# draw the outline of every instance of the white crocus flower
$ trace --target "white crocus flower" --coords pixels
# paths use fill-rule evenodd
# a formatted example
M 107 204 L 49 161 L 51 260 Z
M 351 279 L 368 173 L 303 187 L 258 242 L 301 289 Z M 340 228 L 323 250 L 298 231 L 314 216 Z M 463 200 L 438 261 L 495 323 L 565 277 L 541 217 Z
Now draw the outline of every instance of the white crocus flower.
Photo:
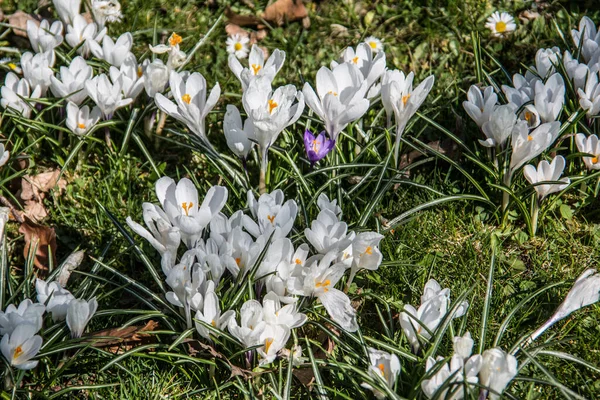
M 354 238 L 353 232 L 348 233 L 346 223 L 339 220 L 335 213 L 327 209 L 323 209 L 318 215 L 316 219 L 312 221 L 310 229 L 306 228 L 304 232 L 307 239 L 319 254 L 326 254 L 333 250 L 343 250 L 349 246 Z
M 584 59 L 587 63 L 597 51 L 600 45 L 600 32 L 598 32 L 595 24 L 589 17 L 585 16 L 581 18 L 579 25 L 579 30 L 571 29 L 571 34 L 575 47 L 578 48 L 581 46 L 581 51 Z
M 241 342 L 244 346 L 249 347 L 256 345 L 260 343 L 261 335 L 265 329 L 267 324 L 263 321 L 263 309 L 261 304 L 255 300 L 249 300 L 243 304 L 240 310 L 240 325 L 237 324 L 236 318 L 232 318 L 229 320 L 228 327 L 229 332 Z
M 564 104 L 565 98 L 565 86 L 563 78 L 559 73 L 554 74 L 544 83 L 537 81 L 535 85 L 535 90 L 534 105 L 539 115 L 542 122 L 551 122 L 556 121 Z
M 10 365 L 22 370 L 29 370 L 37 367 L 38 361 L 32 361 L 31 359 L 36 356 L 40 349 L 42 344 L 42 338 L 36 334 L 37 330 L 35 326 L 25 323 L 16 327 L 12 333 L 4 335 L 0 343 L 0 349 L 3 355 Z
M 66 323 L 69 328 L 71 333 L 71 337 L 76 338 L 80 338 L 90 320 L 97 310 L 98 304 L 96 299 L 94 296 L 89 302 L 83 299 L 75 299 L 70 302 L 67 312 Z
M 238 59 L 234 54 L 230 54 L 228 61 L 229 67 L 234 74 L 242 84 L 242 89 L 245 91 L 255 79 L 263 78 L 270 83 L 271 83 L 276 75 L 284 64 L 286 53 L 276 48 L 265 62 L 265 55 L 262 49 L 254 43 L 251 49 L 249 55 L 247 68 L 242 66 Z
M 227 107 L 223 122 L 223 128 L 227 144 L 231 151 L 243 160 L 245 160 L 254 146 L 255 142 L 249 139 L 254 139 L 254 126 L 251 118 L 247 118 L 242 124 L 242 118 L 237 107 L 233 105 L 227 105 Z
M 88 23 L 83 15 L 76 15 L 72 21 L 67 27 L 67 32 L 65 36 L 66 42 L 73 48 L 77 48 L 77 52 L 84 57 L 88 56 L 90 52 L 90 45 L 99 43 L 106 36 L 106 28 L 102 29 L 98 29 L 98 26 L 93 22 Z
M 203 294 L 199 291 L 206 279 L 205 273 L 198 263 L 192 264 L 187 262 L 183 262 L 172 267 L 167 273 L 166 282 L 172 290 L 166 293 L 165 296 L 168 302 L 176 306 L 184 309 L 188 329 L 192 327 L 192 323 L 191 308 L 195 309 L 202 308 L 203 304 Z
M 558 121 L 542 124 L 530 133 L 525 123 L 517 124 L 512 134 L 512 141 L 511 139 L 512 151 L 510 169 L 511 174 L 517 169 L 527 162 L 536 157 L 551 146 L 558 136 L 561 124 Z
M 505 12 L 500 12 L 495 11 L 487 20 L 485 26 L 487 28 L 491 31 L 493 36 L 498 37 L 504 36 L 508 34 L 516 29 L 516 25 L 514 22 L 514 18 L 509 14 Z
M 537 183 L 549 181 L 550 182 L 558 181 L 565 182 L 562 184 L 557 184 L 557 183 L 537 185 L 533 187 L 537 193 L 539 202 L 541 202 L 547 195 L 564 190 L 570 184 L 570 179 L 567 177 L 560 179 L 566 164 L 564 157 L 560 156 L 556 156 L 550 164 L 545 160 L 540 161 L 537 168 L 532 165 L 526 165 L 523 169 L 524 175 L 528 182 L 533 185 Z
M 530 336 L 528 340 L 530 342 L 534 341 L 548 329 L 557 322 L 567 317 L 572 313 L 582 308 L 600 301 L 600 276 L 595 269 L 587 269 L 576 280 L 564 300 L 555 312 L 553 316 L 534 332 Z
M 163 112 L 185 124 L 188 128 L 202 140 L 207 147 L 212 148 L 206 136 L 205 127 L 205 119 L 208 114 L 215 106 L 219 98 L 221 91 L 219 84 L 216 83 L 207 98 L 207 83 L 204 77 L 199 73 L 193 73 L 187 77 L 173 70 L 170 75 L 170 87 L 175 103 L 160 93 L 156 93 L 154 99 L 156 104 Z
M 578 133 L 575 137 L 575 141 L 579 152 L 589 154 L 592 156 L 584 156 L 583 159 L 584 163 L 588 169 L 592 170 L 596 170 L 600 169 L 600 141 L 597 135 L 591 135 L 588 137 L 582 133 Z
M 444 363 L 444 357 L 438 356 L 435 360 L 433 357 L 429 356 L 426 361 L 425 369 L 427 374 L 435 368 L 439 364 L 443 364 L 441 368 L 437 370 L 437 372 L 428 379 L 424 379 L 421 384 L 422 391 L 428 399 L 436 398 L 445 399 L 448 390 L 447 388 L 438 393 L 439 389 L 441 388 L 451 375 L 448 363 Z
M 11 110 L 22 115 L 24 118 L 30 118 L 33 107 L 28 100 L 35 99 L 41 97 L 41 88 L 37 85 L 32 92 L 29 83 L 26 78 L 19 79 L 15 73 L 9 72 L 6 76 L 4 84 L 1 88 L 1 97 L 0 104 L 2 108 Z
M 516 376 L 518 363 L 516 358 L 512 355 L 508 354 L 499 348 L 487 349 L 483 354 L 483 361 L 479 374 L 480 384 L 490 389 L 489 396 L 490 400 L 496 400 L 500 398 L 500 395 L 513 378 Z
M 555 72 L 555 67 L 559 62 L 560 49 L 556 47 L 546 49 L 542 48 L 537 51 L 535 57 L 535 69 L 538 75 L 543 79 L 547 78 L 551 74 Z
M 179 228 L 173 226 L 165 212 L 159 207 L 150 203 L 143 203 L 142 207 L 143 211 L 143 218 L 148 229 L 133 221 L 131 217 L 127 217 L 126 221 L 130 228 L 145 239 L 158 251 L 161 256 L 161 263 L 163 272 L 167 275 L 170 270 L 175 264 L 177 254 L 177 250 L 181 241 L 181 236 Z
M 63 42 L 63 24 L 59 21 L 55 21 L 50 27 L 50 25 L 47 19 L 42 20 L 39 26 L 32 20 L 28 18 L 26 27 L 27 31 L 27 35 L 31 43 L 32 49 L 37 53 L 41 53 L 52 50 Z
M 21 65 L 24 78 L 27 79 L 32 88 L 39 86 L 41 90 L 41 96 L 45 95 L 47 90 L 51 84 L 51 78 L 54 73 L 52 69 L 55 62 L 55 54 L 53 50 L 42 53 L 34 54 L 30 52 L 24 53 L 21 58 Z
M 337 204 L 337 198 L 330 201 L 328 197 L 325 193 L 321 193 L 317 199 L 317 204 L 320 210 L 328 210 L 332 212 L 335 216 L 339 218 L 341 216 L 342 210 Z
M 282 86 L 273 91 L 271 86 L 269 77 L 263 76 L 252 81 L 244 92 L 242 99 L 243 106 L 254 127 L 254 137 L 261 150 L 261 173 L 265 172 L 268 164 L 268 150 L 275 142 L 280 134 L 284 129 L 298 120 L 304 109 L 304 98 L 301 92 L 297 91 L 294 85 L 288 85 Z
M 598 73 L 590 73 L 587 77 L 584 89 L 578 89 L 577 93 L 579 97 L 579 103 L 582 108 L 586 111 L 586 115 L 591 118 L 599 114 L 600 112 L 600 86 L 598 82 Z
M 169 81 L 169 71 L 166 65 L 160 59 L 156 59 L 146 65 L 143 71 L 144 85 L 145 90 L 148 96 L 152 98 L 158 93 L 163 93 Z
M 580 63 L 576 58 L 575 60 L 569 51 L 565 51 L 562 59 L 564 67 L 570 80 L 572 79 L 575 91 L 585 88 L 586 82 L 588 76 L 591 72 L 589 67 L 584 63 Z
M 247 192 L 248 204 L 251 209 L 252 214 L 256 221 L 245 215 L 242 220 L 244 228 L 252 235 L 257 238 L 262 235 L 269 237 L 275 231 L 274 238 L 278 238 L 287 237 L 293 227 L 298 211 L 298 207 L 295 201 L 291 199 L 283 203 L 284 197 L 282 190 L 277 190 L 271 193 L 264 193 L 256 200 L 252 191 Z
M 67 25 L 72 24 L 77 16 L 79 15 L 81 6 L 81 0 L 53 0 L 54 7 L 58 14 L 60 19 Z
M 59 283 L 54 281 L 49 283 L 37 278 L 35 283 L 37 295 L 37 301 L 42 304 L 46 304 L 46 311 L 52 314 L 52 318 L 54 322 L 65 320 L 70 302 L 74 299 L 74 296 L 67 290 L 61 287 Z
M 430 399 L 461 400 L 465 398 L 464 386 L 473 387 L 471 393 L 475 392 L 475 387 L 479 380 L 478 375 L 481 369 L 483 360 L 481 355 L 475 355 L 465 360 L 460 354 L 454 354 L 451 359 L 449 364 L 444 362 L 444 358 L 438 356 L 435 360 L 429 356 L 426 362 L 426 372 L 428 373 L 439 365 L 443 363 L 442 367 L 433 375 L 428 379 L 424 379 L 420 385 L 426 397 Z
M 420 349 L 419 335 L 426 339 L 431 339 L 431 334 L 436 332 L 435 331 L 446 315 L 450 307 L 450 288 L 442 289 L 438 282 L 431 278 L 426 284 L 424 288 L 424 292 L 421 298 L 421 304 L 418 310 L 410 305 L 404 305 L 404 311 L 400 313 L 400 324 L 405 334 L 415 353 Z M 457 318 L 465 314 L 468 304 L 465 300 L 456 310 L 452 318 Z
M 469 100 L 463 102 L 463 106 L 466 112 L 480 128 L 487 122 L 490 120 L 498 101 L 497 96 L 492 86 L 485 87 L 483 91 L 478 87 L 472 84 L 467 94 L 467 99 Z
M 370 366 L 369 364 L 368 374 L 375 379 L 381 380 L 384 385 L 393 390 L 397 378 L 400 373 L 401 369 L 400 361 L 396 355 L 372 348 L 368 348 Z M 373 392 L 376 398 L 383 399 L 387 397 L 386 394 L 366 383 L 362 383 L 361 386 Z
M 248 36 L 240 35 L 241 34 L 237 34 L 228 37 L 226 41 L 226 50 L 228 54 L 234 55 L 237 59 L 242 59 L 247 57 L 249 52 L 248 48 L 248 44 L 250 40 Z
M 263 343 L 263 347 L 258 348 L 257 351 L 261 358 L 259 365 L 265 365 L 271 363 L 276 359 L 278 354 L 285 346 L 290 336 L 291 332 L 290 328 L 284 325 L 276 325 L 266 324 L 266 325 L 259 338 L 259 343 Z
M 306 274 L 304 278 L 301 294 L 305 296 L 316 296 L 321 302 L 334 322 L 338 324 L 344 329 L 350 332 L 354 332 L 359 328 L 356 319 L 356 310 L 352 307 L 351 302 L 347 295 L 334 287 L 342 277 L 346 269 L 345 265 L 341 263 L 331 264 L 338 256 L 337 251 L 333 251 L 321 257 L 315 257 L 307 267 Z
M 46 309 L 44 304 L 34 303 L 31 300 L 27 299 L 20 303 L 18 307 L 16 307 L 12 304 L 9 305 L 4 312 L 0 311 L 0 335 L 4 335 L 12 333 L 17 326 L 27 323 L 36 327 L 36 333 L 41 329 L 43 321 L 43 315 Z
M 89 42 L 91 52 L 97 57 L 106 61 L 113 66 L 120 67 L 126 59 L 130 56 L 133 43 L 133 39 L 130 32 L 125 32 L 115 42 L 110 36 L 105 36 L 102 41 L 102 47 L 98 42 L 94 41 Z
M 470 332 L 466 332 L 463 336 L 455 336 L 453 339 L 453 348 L 455 355 L 459 356 L 463 359 L 468 359 L 471 355 L 474 342 L 471 336 Z
M 76 56 L 71 62 L 68 67 L 61 65 L 58 77 L 50 76 L 50 89 L 54 95 L 79 105 L 86 99 L 88 95 L 84 87 L 85 82 L 91 79 L 93 75 L 93 70 L 81 56 Z
M 265 283 L 266 291 L 274 293 L 281 302 L 288 304 L 293 303 L 297 301 L 297 297 L 293 296 L 288 287 L 293 288 L 295 284 L 294 282 L 297 275 L 301 275 L 305 263 L 309 253 L 309 248 L 307 244 L 301 244 L 296 250 L 292 256 L 291 259 L 283 260 L 277 265 L 275 273 L 267 277 Z
M 380 84 L 374 85 L 385 72 L 386 68 L 386 60 L 385 53 L 381 52 L 373 56 L 374 53 L 369 45 L 365 43 L 362 43 L 357 46 L 356 51 L 351 47 L 348 47 L 343 53 L 340 62 L 344 62 L 353 64 L 357 66 L 362 74 L 364 79 L 367 83 L 368 92 L 366 98 L 371 99 L 380 94 L 381 86 Z M 336 67 L 339 63 L 334 61 L 330 64 L 332 69 Z
M 135 57 L 131 52 L 129 54 L 118 68 L 112 65 L 109 70 L 109 74 L 112 82 L 116 82 L 118 81 L 122 89 L 123 97 L 131 99 L 134 101 L 144 88 L 144 76 L 139 74 L 138 65 Z
M 378 247 L 380 242 L 384 236 L 375 232 L 363 232 L 357 234 L 355 238 L 352 241 L 352 260 L 350 276 L 348 282 L 349 285 L 358 271 L 362 269 L 373 271 L 378 269 L 382 261 L 383 257 Z
M 203 322 L 217 329 L 222 330 L 229 323 L 229 319 L 235 316 L 235 311 L 231 310 L 224 312 L 226 313 L 221 314 L 219 300 L 214 291 L 210 291 L 204 296 L 203 305 L 203 311 L 198 310 L 195 315 L 195 319 Z M 197 322 L 195 324 L 196 329 L 200 335 L 206 339 L 210 339 L 211 334 L 215 334 L 202 324 Z
M 121 4 L 116 0 L 92 0 L 92 10 L 94 18 L 102 29 L 107 23 L 120 22 L 122 18 L 121 8 Z
M 106 74 L 103 74 L 85 82 L 85 88 L 89 96 L 101 110 L 105 120 L 111 120 L 115 111 L 132 103 L 132 99 L 128 98 L 124 98 L 123 91 L 122 82 L 118 80 L 115 83 L 110 81 Z
M 306 323 L 307 317 L 305 314 L 297 312 L 296 305 L 295 303 L 284 305 L 282 308 L 279 296 L 274 292 L 268 292 L 262 300 L 263 305 L 264 321 L 269 324 L 274 325 L 283 325 L 290 329 L 298 328 Z
M 9 151 L 5 149 L 4 143 L 0 143 L 0 167 L 4 166 L 7 162 L 10 156 L 10 152 Z M 3 231 L 4 225 L 2 225 L 2 229 L 0 229 L 0 243 L 2 237 L 1 235 Z M 1 218 L 3 218 L 3 216 L 0 217 Z
M 486 140 L 479 140 L 479 142 L 482 146 L 489 147 L 499 147 L 503 148 L 506 142 L 513 132 L 517 123 L 517 117 L 512 106 L 510 105 L 503 105 L 495 108 L 495 109 L 491 114 L 489 120 L 482 125 L 482 130 L 486 137 Z
M 181 51 L 179 45 L 183 40 L 181 36 L 174 32 L 170 36 L 168 40 L 169 45 L 160 44 L 156 46 L 149 46 L 151 51 L 155 54 L 161 54 L 168 53 L 167 67 L 169 72 L 176 68 L 180 67 L 185 61 L 187 57 L 185 52 Z
M 384 48 L 383 49 L 383 44 L 381 40 L 373 36 L 368 36 L 364 41 L 364 43 L 368 45 L 373 53 L 376 53 L 383 52 Z
M 431 90 L 434 83 L 434 75 L 430 76 L 423 80 L 413 91 L 413 82 L 414 74 L 411 72 L 406 78 L 402 72 L 395 70 L 391 71 L 387 70 L 382 79 L 382 99 L 389 121 L 390 110 L 395 115 L 396 131 L 395 150 L 394 150 L 396 165 L 398 162 L 400 140 L 408 122 L 417 111 L 425 100 Z
M 183 178 L 176 185 L 174 180 L 168 177 L 163 177 L 156 182 L 156 194 L 166 215 L 174 226 L 178 227 L 181 233 L 182 241 L 187 245 L 188 249 L 192 249 L 195 245 L 205 227 L 207 227 L 214 216 L 218 214 L 226 203 L 228 194 L 227 189 L 221 186 L 214 186 L 209 189 L 201 205 L 199 204 L 198 191 L 190 179 Z
M 69 102 L 66 107 L 66 125 L 72 132 L 78 136 L 84 136 L 99 122 L 102 113 L 100 109 L 95 106 L 90 113 L 90 109 L 87 105 L 80 108 L 73 102 Z
M 325 67 L 320 68 L 316 76 L 316 93 L 308 82 L 303 86 L 303 93 L 307 104 L 312 111 L 319 116 L 325 125 L 325 129 L 331 139 L 336 141 L 339 134 L 348 124 L 361 118 L 367 111 L 370 103 L 366 98 L 368 87 L 362 74 L 356 65 L 348 63 L 342 63 L 331 70 Z

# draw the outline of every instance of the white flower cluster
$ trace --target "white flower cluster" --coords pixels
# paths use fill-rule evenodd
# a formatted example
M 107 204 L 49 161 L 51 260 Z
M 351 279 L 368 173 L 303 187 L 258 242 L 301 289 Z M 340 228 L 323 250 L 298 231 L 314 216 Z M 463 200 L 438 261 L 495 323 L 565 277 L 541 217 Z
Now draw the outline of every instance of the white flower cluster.
M 59 283 L 54 281 L 48 283 L 37 278 L 36 283 L 37 303 L 33 303 L 30 299 L 26 299 L 17 306 L 9 304 L 4 312 L 0 311 L 0 334 L 2 338 L 0 342 L 0 350 L 9 364 L 19 369 L 28 370 L 37 367 L 38 360 L 32 360 L 38 353 L 43 342 L 42 338 L 38 333 L 43 325 L 45 312 L 51 313 L 53 322 L 64 321 L 65 319 L 73 338 L 80 338 L 88 323 L 97 310 L 98 304 L 95 297 L 88 301 L 81 299 L 77 299 L 66 289 L 61 287 Z
M 332 319 L 347 331 L 357 331 L 356 312 L 346 294 L 335 287 L 348 270 L 352 276 L 360 269 L 376 270 L 383 259 L 377 245 L 383 236 L 373 232 L 347 232 L 347 225 L 339 219 L 341 211 L 337 204 L 322 193 L 317 201 L 321 210 L 317 218 L 306 231 L 307 239 L 317 252 L 311 257 L 309 244 L 301 244 L 295 248 L 288 236 L 292 233 L 298 209 L 295 200 L 285 200 L 283 192 L 279 190 L 256 197 L 248 191 L 249 215 L 240 210 L 227 217 L 221 211 L 227 200 L 228 191 L 223 187 L 211 186 L 201 204 L 196 187 L 187 177 L 176 183 L 170 178 L 164 177 L 156 182 L 156 194 L 160 204 L 143 203 L 143 216 L 147 229 L 128 218 L 127 223 L 134 231 L 147 240 L 162 256 L 162 270 L 170 290 L 166 295 L 167 301 L 183 310 L 188 328 L 192 327 L 194 314 L 198 333 L 207 339 L 226 328 L 247 347 L 262 345 L 258 350 L 263 364 L 272 362 L 288 341 L 291 330 L 304 324 L 307 318 L 297 307 L 300 298 L 318 298 Z M 243 304 L 239 311 L 241 319 L 238 325 L 234 310 L 221 311 L 219 292 L 243 281 L 251 278 L 259 300 L 250 300 Z M 182 241 L 187 250 L 177 262 L 177 251 Z

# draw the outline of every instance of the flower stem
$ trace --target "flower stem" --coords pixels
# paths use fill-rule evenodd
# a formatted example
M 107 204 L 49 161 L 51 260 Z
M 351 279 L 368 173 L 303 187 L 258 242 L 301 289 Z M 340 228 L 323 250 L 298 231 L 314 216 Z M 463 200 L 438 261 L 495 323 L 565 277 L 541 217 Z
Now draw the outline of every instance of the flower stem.
M 538 197 L 537 194 L 534 198 L 532 207 L 531 224 L 531 236 L 535 236 L 537 231 L 538 222 L 539 208 L 540 202 Z
M 267 156 L 268 148 L 264 149 L 261 149 L 262 151 L 261 166 L 260 170 L 259 183 L 259 194 L 263 195 L 262 194 L 266 193 L 266 174 L 268 166 L 268 160 Z
M 510 195 L 507 191 L 503 191 L 502 208 L 502 210 L 503 214 L 507 209 L 509 204 L 510 199 Z M 510 171 L 506 171 L 508 172 L 505 172 L 503 182 L 505 186 L 509 189 L 510 189 L 511 184 L 512 174 Z

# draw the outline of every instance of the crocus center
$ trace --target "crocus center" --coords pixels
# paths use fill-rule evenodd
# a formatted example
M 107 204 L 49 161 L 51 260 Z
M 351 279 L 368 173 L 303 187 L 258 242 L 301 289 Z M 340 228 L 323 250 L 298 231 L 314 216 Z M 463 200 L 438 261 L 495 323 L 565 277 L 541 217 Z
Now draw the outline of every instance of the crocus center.
M 316 154 L 318 151 L 318 143 L 316 139 L 312 141 L 312 144 L 313 150 Z
M 370 246 L 368 246 L 365 251 L 364 254 L 372 255 L 372 247 Z
M 338 93 L 330 90 L 327 94 L 332 94 L 334 96 L 338 96 Z
M 259 71 L 260 71 L 262 67 L 261 66 L 256 64 L 252 64 L 251 67 L 253 71 L 253 74 L 256 75 L 257 75 Z
M 142 66 L 138 66 L 137 70 L 137 74 L 138 78 L 142 77 L 143 73 L 143 71 Z
M 187 94 L 185 94 L 181 97 L 182 101 L 186 103 L 186 104 L 190 104 L 191 100 L 191 96 L 190 95 L 186 93 Z
M 169 39 L 169 43 L 172 47 L 176 46 L 182 42 L 182 37 L 179 35 L 173 32 Z
M 184 211 L 187 217 L 188 215 L 189 217 L 189 210 L 193 207 L 193 203 L 191 202 L 182 202 L 181 206 Z
M 13 359 L 15 359 L 22 355 L 23 353 L 22 347 L 18 345 L 14 351 L 13 355 Z
M 406 106 L 406 104 L 411 96 L 410 92 L 409 94 L 404 95 L 402 98 L 403 105 Z
M 272 114 L 273 110 L 277 107 L 278 107 L 278 103 L 271 99 L 268 100 L 269 113 Z
M 86 128 L 85 124 L 81 123 L 79 123 L 78 126 L 79 129 L 84 129 Z
M 377 47 L 377 43 L 375 41 L 371 41 L 368 43 L 371 48 L 372 49 L 376 49 Z
M 295 261 L 295 264 L 302 264 L 302 262 L 298 257 Z
M 506 23 L 502 21 L 500 21 L 496 23 L 495 28 L 498 33 L 502 33 L 506 31 Z
M 240 51 L 242 48 L 243 47 L 241 43 L 237 42 L 234 45 L 235 52 L 236 51 Z
M 214 327 L 216 327 L 216 321 L 214 319 L 211 321 L 211 325 Z
M 383 363 L 379 363 L 378 365 L 378 369 L 379 369 L 382 376 L 386 375 L 385 374 L 385 365 Z
M 354 64 L 358 64 L 359 58 L 358 56 L 357 56 L 353 58 L 352 61 Z
M 321 282 L 317 282 L 315 285 L 316 288 L 323 288 L 324 293 L 329 291 L 329 287 L 331 283 L 332 282 L 328 279 L 326 280 Z
M 236 265 L 239 267 L 241 262 L 241 258 L 237 257 L 239 258 L 235 258 Z
M 269 349 L 272 344 L 274 340 L 273 338 L 267 338 L 265 341 L 265 353 L 268 353 L 269 351 Z
M 525 120 L 529 123 L 531 123 L 531 119 L 532 120 L 534 116 L 533 113 L 529 112 L 530 111 L 525 111 L 524 117 L 525 115 Z
M 271 222 L 272 225 L 274 225 L 274 222 L 275 216 L 267 215 L 267 219 Z
M 527 141 L 532 141 L 533 139 L 534 138 L 530 135 L 527 136 Z
M 596 156 L 592 158 L 591 161 L 594 164 L 598 163 L 599 159 L 599 156 Z

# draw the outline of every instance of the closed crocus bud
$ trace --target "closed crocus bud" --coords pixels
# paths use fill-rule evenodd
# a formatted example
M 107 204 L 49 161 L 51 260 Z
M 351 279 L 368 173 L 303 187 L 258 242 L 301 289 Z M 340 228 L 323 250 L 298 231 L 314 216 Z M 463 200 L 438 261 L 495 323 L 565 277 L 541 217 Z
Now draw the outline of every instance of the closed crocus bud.
M 497 107 L 491 114 L 488 122 L 483 123 L 482 130 L 486 137 L 485 141 L 479 139 L 479 142 L 482 146 L 489 147 L 503 146 L 512 133 L 516 123 L 517 123 L 517 117 L 512 106 L 510 105 L 503 105 Z
M 72 24 L 78 14 L 79 16 L 81 5 L 81 0 L 53 0 L 54 7 L 58 14 L 60 19 L 66 24 Z
M 85 88 L 89 96 L 101 110 L 105 120 L 110 120 L 117 109 L 124 107 L 132 103 L 133 99 L 124 97 L 123 88 L 123 83 L 120 79 L 112 83 L 105 74 L 103 74 L 85 82 Z
M 29 370 L 37 367 L 38 361 L 30 360 L 36 356 L 40 349 L 42 344 L 42 338 L 38 335 L 36 335 L 37 327 L 28 323 L 23 323 L 15 328 L 12 333 L 4 335 L 0 343 L 0 349 L 3 355 L 10 364 L 15 367 L 22 370 Z
M 108 36 L 104 36 L 101 47 L 96 41 L 89 41 L 90 49 L 95 56 L 106 61 L 117 68 L 121 66 L 125 60 L 131 53 L 130 51 L 133 43 L 133 39 L 130 32 L 125 32 L 115 41 Z
M 463 359 L 468 359 L 471 355 L 474 342 L 471 336 L 470 332 L 466 332 L 464 336 L 455 336 L 453 339 L 453 345 L 454 353 L 459 356 Z
M 254 126 L 251 119 L 249 117 L 242 125 L 242 119 L 239 111 L 237 107 L 233 105 L 227 105 L 227 109 L 223 123 L 223 128 L 227 144 L 231 151 L 243 160 L 247 158 L 255 143 L 249 139 L 254 139 Z
M 578 150 L 582 153 L 590 154 L 592 156 L 584 156 L 583 160 L 587 168 L 591 170 L 596 170 L 600 169 L 600 141 L 596 135 L 591 135 L 588 137 L 582 133 L 577 133 L 575 139 Z
M 495 400 L 499 399 L 502 392 L 510 382 L 517 374 L 517 367 L 518 363 L 516 358 L 512 355 L 508 354 L 498 347 L 484 351 L 482 365 L 479 373 L 480 383 L 489 389 L 489 400 Z
M 32 48 L 36 53 L 52 50 L 63 42 L 63 38 L 62 34 L 63 30 L 63 25 L 61 21 L 56 21 L 50 26 L 48 20 L 43 19 L 39 25 L 39 26 L 32 20 L 27 20 L 27 34 L 30 40 Z
M 5 165 L 9 158 L 10 154 L 8 150 L 6 150 L 4 144 L 1 144 L 0 142 L 0 166 L 1 168 L 4 164 Z
M 526 165 L 523 170 L 524 175 L 528 182 L 534 185 L 541 182 L 551 181 L 560 181 L 565 183 L 563 184 L 545 184 L 533 186 L 536 192 L 537 192 L 539 201 L 541 201 L 548 195 L 565 189 L 571 181 L 568 177 L 560 178 L 564 170 L 566 162 L 563 156 L 556 156 L 551 163 L 543 159 L 538 165 L 537 169 L 532 165 Z
M 159 59 L 155 59 L 154 61 L 148 63 L 144 62 L 143 67 L 144 87 L 146 92 L 149 97 L 154 98 L 156 93 L 163 93 L 167 84 L 169 81 L 169 71 L 166 65 Z
M 83 136 L 89 132 L 97 123 L 101 116 L 101 110 L 96 106 L 90 112 L 90 108 L 86 105 L 79 109 L 74 103 L 70 102 L 66 106 L 67 113 L 66 126 L 75 134 L 79 136 Z
M 578 30 L 571 30 L 571 34 L 574 44 L 578 49 L 581 45 L 581 51 L 583 58 L 586 62 L 589 61 L 596 52 L 598 48 L 598 42 L 596 41 L 597 31 L 596 25 L 589 17 L 585 16 L 579 22 Z
M 566 91 L 564 81 L 561 75 L 555 72 L 544 84 L 542 81 L 537 81 L 535 85 L 535 90 L 534 105 L 536 110 L 537 110 L 542 122 L 551 122 L 556 121 L 564 104 Z
M 88 323 L 97 310 L 98 304 L 96 298 L 92 298 L 89 302 L 82 299 L 75 299 L 70 302 L 67 313 L 66 322 L 71 332 L 71 336 L 74 338 L 80 338 Z
M 482 127 L 484 123 L 488 122 L 497 104 L 497 96 L 492 86 L 485 87 L 482 94 L 482 91 L 479 87 L 472 85 L 467 93 L 467 99 L 469 100 L 463 102 L 463 107 L 467 113 L 480 128 Z

